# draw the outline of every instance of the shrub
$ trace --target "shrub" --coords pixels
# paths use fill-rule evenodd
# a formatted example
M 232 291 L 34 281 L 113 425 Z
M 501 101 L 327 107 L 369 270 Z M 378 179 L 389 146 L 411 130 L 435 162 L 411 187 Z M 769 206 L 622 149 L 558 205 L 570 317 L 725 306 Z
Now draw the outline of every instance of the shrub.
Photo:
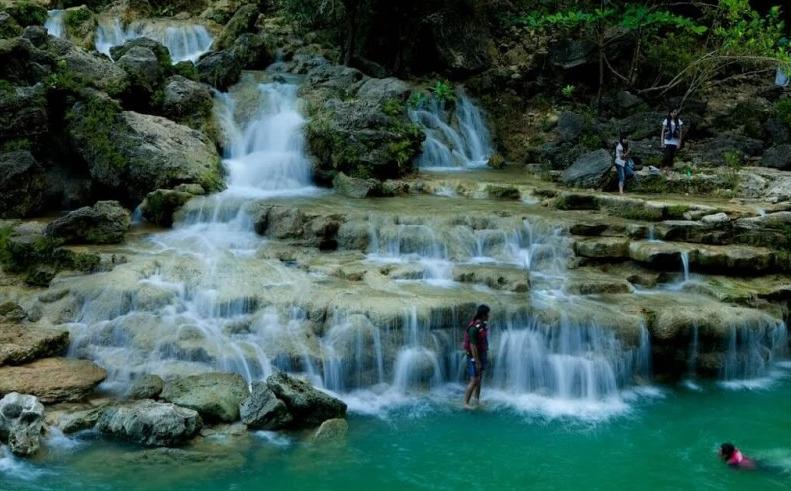
M 791 127 L 791 98 L 785 98 L 778 100 L 775 104 L 775 113 L 776 117 L 782 121 L 787 125 Z
M 448 81 L 438 80 L 430 89 L 437 98 L 443 103 L 454 102 L 456 98 L 455 93 L 452 86 Z
M 33 3 L 26 0 L 22 0 L 17 2 L 6 10 L 23 28 L 32 25 L 42 25 L 46 22 L 47 16 L 47 12 L 45 8 L 39 5 Z

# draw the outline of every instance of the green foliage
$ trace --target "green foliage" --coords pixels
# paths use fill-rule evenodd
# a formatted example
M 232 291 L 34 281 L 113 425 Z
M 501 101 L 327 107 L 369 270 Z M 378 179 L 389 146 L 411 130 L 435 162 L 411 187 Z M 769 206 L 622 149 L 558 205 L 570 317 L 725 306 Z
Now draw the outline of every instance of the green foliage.
M 126 160 L 116 147 L 113 135 L 118 123 L 118 115 L 121 109 L 113 100 L 106 100 L 100 97 L 95 97 L 79 105 L 67 113 L 66 118 L 79 135 L 86 140 L 86 146 L 95 157 L 95 164 L 105 172 L 110 173 L 122 171 L 126 166 Z
M 12 228 L 7 226 L 0 226 L 0 265 L 6 266 L 11 263 L 12 257 L 9 247 L 9 241 L 12 234 Z
M 10 152 L 14 151 L 25 150 L 29 151 L 32 150 L 32 142 L 28 139 L 23 137 L 6 141 L 0 144 L 0 151 L 5 152 Z
M 194 81 L 198 81 L 199 75 L 197 70 L 194 64 L 190 61 L 181 61 L 172 66 L 173 73 Z
M 670 220 L 679 220 L 684 218 L 684 214 L 688 212 L 690 208 L 688 205 L 671 205 L 664 209 L 664 218 Z
M 8 93 L 15 92 L 15 87 L 9 81 L 2 79 L 0 79 L 0 94 L 4 94 Z
M 791 128 L 791 98 L 786 98 L 780 99 L 775 103 L 774 108 L 775 113 L 776 117 L 782 121 Z
M 571 84 L 567 84 L 561 88 L 561 93 L 564 97 L 568 99 L 572 99 L 574 95 L 576 90 L 576 86 Z
M 405 108 L 403 102 L 397 99 L 387 99 L 382 105 L 382 111 L 389 116 L 393 117 L 397 117 L 403 115 Z
M 450 82 L 443 80 L 439 80 L 429 89 L 434 95 L 439 100 L 444 103 L 454 102 L 456 98 L 454 90 Z
M 93 17 L 93 13 L 88 8 L 81 8 L 75 9 L 66 10 L 63 19 L 65 26 L 72 29 L 77 29 Z
M 34 25 L 43 25 L 47 18 L 47 12 L 45 8 L 27 0 L 22 0 L 16 2 L 5 10 L 23 27 Z
M 427 96 L 423 92 L 417 91 L 413 91 L 410 96 L 407 102 L 408 106 L 415 109 L 422 108 L 426 104 L 427 100 Z

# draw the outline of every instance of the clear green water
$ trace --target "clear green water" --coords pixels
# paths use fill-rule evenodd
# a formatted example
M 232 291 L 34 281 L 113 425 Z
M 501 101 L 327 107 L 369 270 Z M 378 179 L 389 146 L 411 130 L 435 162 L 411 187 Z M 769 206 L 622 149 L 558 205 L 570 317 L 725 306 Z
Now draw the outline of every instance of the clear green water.
M 0 460 L 0 489 L 10 491 L 49 490 L 286 490 L 310 489 L 381 490 L 430 489 L 434 490 L 487 489 L 601 490 L 730 489 L 755 490 L 791 490 L 791 380 L 785 379 L 765 389 L 733 391 L 707 385 L 701 392 L 680 388 L 663 388 L 629 402 L 629 411 L 596 424 L 573 419 L 552 419 L 501 408 L 492 408 L 470 413 L 455 408 L 451 403 L 419 402 L 378 417 L 350 415 L 350 432 L 344 444 L 313 445 L 293 434 L 289 442 L 276 444 L 258 435 L 208 441 L 203 448 L 215 451 L 215 458 L 191 463 L 93 439 L 71 449 L 60 446 L 38 462 L 28 463 L 4 457 Z M 722 440 L 732 440 L 748 454 L 779 466 L 779 471 L 731 471 L 716 459 L 715 449 Z

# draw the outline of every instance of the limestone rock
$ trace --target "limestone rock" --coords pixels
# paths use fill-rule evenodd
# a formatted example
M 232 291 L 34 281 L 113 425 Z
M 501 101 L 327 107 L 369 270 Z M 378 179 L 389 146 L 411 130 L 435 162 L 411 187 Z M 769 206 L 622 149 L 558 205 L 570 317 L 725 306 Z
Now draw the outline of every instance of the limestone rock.
M 591 188 L 602 188 L 606 186 L 612 178 L 610 170 L 613 164 L 611 154 L 604 149 L 600 149 L 580 156 L 569 168 L 565 170 L 562 176 L 562 182 L 567 185 L 576 187 Z
M 28 151 L 15 151 L 0 154 L 0 217 L 25 217 L 40 211 L 44 204 L 45 179 L 44 170 Z
M 287 427 L 292 423 L 293 419 L 286 405 L 276 397 L 274 393 L 265 382 L 255 382 L 252 386 L 252 390 L 250 396 L 242 402 L 240 407 L 241 421 L 252 429 L 273 430 Z
M 763 166 L 776 168 L 783 170 L 791 170 L 791 144 L 782 144 L 770 148 L 763 154 L 761 162 Z
M 578 141 L 585 127 L 586 123 L 585 117 L 579 114 L 568 111 L 564 111 L 559 115 L 557 126 L 557 130 L 560 141 L 569 143 Z
M 102 91 L 112 96 L 118 96 L 124 93 L 129 87 L 129 78 L 125 70 L 103 56 L 91 54 L 63 40 L 54 40 L 50 44 L 50 50 L 57 57 L 63 77 L 73 80 Z
M 142 200 L 148 193 L 157 189 L 169 189 L 181 183 L 198 183 L 207 191 L 218 190 L 222 185 L 220 158 L 211 140 L 202 133 L 164 118 L 128 111 L 115 113 L 110 102 L 99 98 L 85 103 L 77 103 L 71 111 L 68 130 L 79 152 L 88 165 L 93 178 L 103 185 L 127 194 L 131 200 Z
M 334 418 L 325 421 L 321 424 L 312 437 L 313 442 L 337 442 L 345 438 L 348 432 L 348 422 L 344 419 L 338 418 Z
M 196 64 L 196 68 L 198 72 L 201 81 L 215 87 L 219 90 L 224 90 L 238 81 L 242 68 L 232 50 L 221 50 L 204 55 Z
M 43 81 L 52 71 L 55 65 L 54 57 L 33 45 L 31 41 L 23 37 L 17 37 L 0 41 L 0 78 L 19 85 L 32 85 Z
M 723 212 L 718 213 L 709 215 L 702 216 L 701 221 L 705 224 L 721 224 L 729 222 L 729 218 L 727 214 Z
M 405 82 L 399 79 L 392 77 L 387 78 L 370 78 L 362 81 L 357 92 L 358 97 L 371 100 L 383 102 L 393 99 L 403 101 L 408 98 L 410 91 L 409 85 Z
M 576 241 L 574 247 L 575 254 L 582 257 L 604 259 L 602 258 L 616 259 L 627 258 L 629 254 L 629 240 L 622 237 L 599 237 Z
M 18 87 L 10 86 L 0 87 L 0 141 L 21 138 L 30 138 L 46 133 L 48 129 L 48 114 L 45 88 L 43 84 L 27 87 Z
M 158 225 L 168 227 L 172 225 L 174 213 L 196 195 L 187 192 L 172 190 L 158 189 L 148 194 L 141 204 L 140 207 L 143 217 L 149 222 Z
M 159 85 L 162 79 L 163 73 L 158 60 L 154 52 L 147 48 L 139 46 L 133 46 L 124 53 L 121 57 L 117 59 L 116 64 L 125 70 L 134 89 L 145 95 L 150 97 Z
M 103 410 L 103 406 L 95 407 L 73 411 L 67 411 L 57 416 L 55 424 L 62 432 L 67 434 L 94 428 Z
M 202 427 L 202 421 L 198 413 L 194 410 L 167 403 L 161 403 L 149 400 L 143 400 L 131 403 L 107 407 L 103 409 L 96 426 L 99 431 L 136 443 L 148 446 L 172 446 L 184 443 L 196 435 Z
M 22 27 L 19 24 L 9 13 L 4 11 L 0 11 L 0 39 L 4 39 L 16 37 L 20 35 L 22 31 Z
M 12 392 L 17 392 L 35 395 L 44 403 L 51 403 L 67 401 L 78 401 L 90 394 L 99 383 L 105 379 L 106 371 L 89 361 L 69 358 L 45 358 L 25 365 L 0 367 L 0 394 L 6 394 Z
M 254 4 L 248 4 L 240 7 L 233 15 L 224 27 L 222 32 L 216 42 L 217 47 L 221 49 L 229 48 L 241 34 L 254 31 L 256 22 L 260 14 L 258 5 Z
M 206 420 L 234 422 L 239 419 L 239 405 L 249 394 L 246 382 L 240 375 L 224 373 L 207 373 L 205 374 L 174 378 L 166 381 L 164 388 L 160 396 L 163 400 L 175 403 L 180 406 L 196 410 Z
M 314 388 L 308 383 L 290 376 L 282 372 L 278 372 L 267 379 L 266 383 L 278 399 L 284 402 L 294 418 L 294 425 L 305 427 L 316 426 L 329 419 L 344 417 L 346 412 L 346 404 L 341 401 Z
M 340 195 L 351 198 L 360 199 L 375 196 L 379 187 L 379 182 L 373 179 L 364 179 L 349 177 L 340 171 L 333 180 L 333 187 Z
M 101 244 L 118 243 L 122 241 L 131 224 L 130 213 L 116 201 L 100 201 L 90 207 L 84 207 L 73 211 L 55 220 L 48 225 L 45 232 L 48 236 L 61 239 L 67 243 L 86 243 Z
M 22 456 L 29 456 L 35 454 L 40 446 L 40 438 L 44 420 L 44 407 L 35 396 L 11 392 L 0 399 L 0 441 L 7 443 L 14 454 Z
M 136 50 L 140 48 L 151 51 L 155 56 L 160 66 L 160 71 L 169 68 L 172 62 L 168 49 L 157 41 L 146 37 L 138 37 L 130 40 L 119 46 L 115 46 L 110 49 L 110 53 L 112 58 L 119 61 L 124 56 L 132 50 Z
M 135 380 L 132 386 L 127 393 L 127 396 L 131 399 L 156 399 L 161 393 L 163 391 L 164 385 L 163 379 L 156 375 L 145 375 Z
M 69 332 L 64 330 L 45 329 L 32 325 L 8 324 L 0 324 L 0 366 L 7 365 L 17 365 L 26 363 L 40 358 L 59 355 L 67 350 L 69 343 Z
M 188 79 L 179 75 L 174 75 L 165 81 L 163 105 L 163 112 L 168 116 L 178 120 L 191 116 L 208 117 L 211 112 L 213 104 L 212 96 L 208 86 Z

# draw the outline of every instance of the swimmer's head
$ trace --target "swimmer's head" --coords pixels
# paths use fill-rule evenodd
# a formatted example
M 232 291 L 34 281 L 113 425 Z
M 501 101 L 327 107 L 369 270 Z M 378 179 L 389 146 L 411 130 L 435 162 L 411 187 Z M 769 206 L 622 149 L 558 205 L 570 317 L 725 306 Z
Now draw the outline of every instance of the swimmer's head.
M 721 443 L 719 455 L 722 459 L 726 460 L 730 459 L 736 450 L 735 446 L 731 443 L 727 442 L 722 444 Z

